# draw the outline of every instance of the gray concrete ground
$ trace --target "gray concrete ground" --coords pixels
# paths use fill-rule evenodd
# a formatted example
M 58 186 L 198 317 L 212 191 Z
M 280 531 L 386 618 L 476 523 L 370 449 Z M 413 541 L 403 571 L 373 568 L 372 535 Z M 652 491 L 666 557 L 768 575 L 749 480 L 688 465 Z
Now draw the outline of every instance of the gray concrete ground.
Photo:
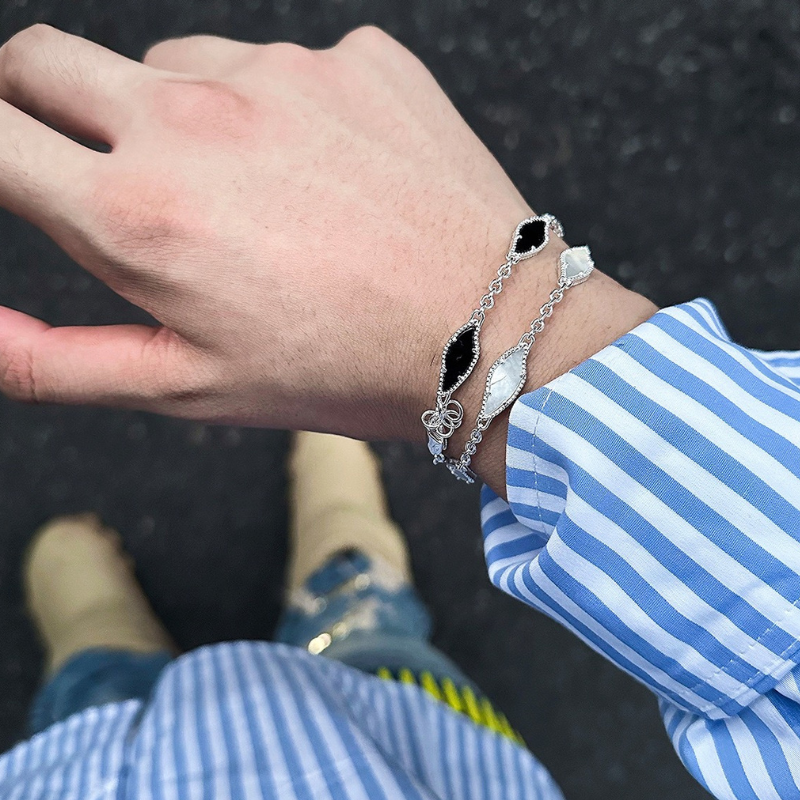
M 550 0 L 305 0 L 70 0 L 5 0 L 0 6 L 0 40 L 36 21 L 46 21 L 137 58 L 153 40 L 195 32 L 327 46 L 355 25 L 373 21 L 393 33 L 426 61 L 454 101 L 536 208 L 558 213 L 575 242 L 589 240 L 601 268 L 665 306 L 703 293 L 716 301 L 734 336 L 754 347 L 800 347 L 800 218 L 796 212 L 800 193 L 800 6 L 793 0 Z M 184 647 L 222 639 L 269 637 L 278 612 L 284 545 L 285 433 L 203 427 L 140 414 L 78 409 L 28 408 L 0 403 L 0 750 L 20 737 L 26 706 L 37 683 L 41 656 L 21 604 L 18 564 L 34 527 L 53 513 L 94 507 L 122 532 L 153 603 Z M 438 619 L 436 642 L 459 661 L 505 709 L 572 800 L 652 798 L 690 800 L 707 796 L 686 776 L 661 730 L 654 698 L 552 623 L 491 588 L 482 567 L 476 493 L 430 467 L 422 445 L 379 444 L 394 512 L 409 534 L 419 586 Z M 140 320 L 143 316 L 89 277 L 28 225 L 0 213 L 0 301 L 58 324 Z

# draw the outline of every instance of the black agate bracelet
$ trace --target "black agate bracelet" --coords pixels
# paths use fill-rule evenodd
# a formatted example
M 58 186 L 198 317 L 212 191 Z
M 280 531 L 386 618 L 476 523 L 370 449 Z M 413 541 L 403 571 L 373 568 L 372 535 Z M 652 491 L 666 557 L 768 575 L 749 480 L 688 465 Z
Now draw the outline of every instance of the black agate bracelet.
M 515 229 L 505 261 L 489 285 L 488 290 L 466 323 L 454 333 L 446 343 L 443 351 L 435 405 L 421 416 L 428 435 L 428 447 L 435 463 L 447 463 L 449 467 L 455 459 L 448 459 L 444 454 L 450 438 L 462 423 L 464 414 L 462 405 L 451 397 L 471 374 L 480 357 L 480 332 L 485 321 L 487 311 L 494 306 L 496 295 L 502 291 L 504 282 L 511 275 L 514 265 L 542 251 L 547 245 L 552 233 L 562 238 L 565 233 L 560 222 L 550 213 L 525 219 Z

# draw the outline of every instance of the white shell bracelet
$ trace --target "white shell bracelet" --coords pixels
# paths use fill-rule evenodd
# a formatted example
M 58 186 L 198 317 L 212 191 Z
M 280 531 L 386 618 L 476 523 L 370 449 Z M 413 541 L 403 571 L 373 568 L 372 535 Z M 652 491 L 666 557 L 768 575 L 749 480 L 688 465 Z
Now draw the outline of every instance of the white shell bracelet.
M 500 268 L 487 293 L 466 324 L 449 339 L 444 348 L 435 407 L 421 416 L 428 435 L 428 446 L 435 463 L 444 463 L 454 476 L 469 483 L 474 482 L 476 476 L 470 468 L 471 460 L 492 420 L 509 407 L 520 394 L 526 381 L 528 355 L 537 335 L 543 330 L 545 323 L 568 289 L 585 281 L 595 267 L 587 246 L 569 248 L 560 254 L 558 284 L 516 345 L 504 353 L 493 363 L 488 372 L 481 407 L 473 429 L 459 459 L 444 455 L 449 439 L 463 421 L 463 406 L 451 396 L 471 374 L 480 356 L 479 334 L 485 318 L 485 310 L 494 306 L 494 296 L 499 293 L 514 264 L 539 252 L 546 246 L 551 231 L 563 237 L 563 228 L 551 214 L 524 219 L 515 230 L 505 264 Z

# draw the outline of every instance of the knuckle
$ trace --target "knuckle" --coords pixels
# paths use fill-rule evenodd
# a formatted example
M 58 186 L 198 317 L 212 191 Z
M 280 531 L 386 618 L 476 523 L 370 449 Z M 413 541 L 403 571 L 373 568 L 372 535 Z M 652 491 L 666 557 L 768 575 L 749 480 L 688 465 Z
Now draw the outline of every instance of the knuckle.
M 158 179 L 148 175 L 135 173 L 127 175 L 116 175 L 114 181 L 100 180 L 89 202 L 96 222 L 93 234 L 93 248 L 103 261 L 118 267 L 124 267 L 130 262 L 136 263 L 144 257 L 148 262 L 164 260 L 168 262 L 172 253 L 190 236 L 191 216 L 179 199 L 178 181 L 166 176 Z
M 391 37 L 380 28 L 373 25 L 366 25 L 357 28 L 348 33 L 339 44 L 352 45 L 360 49 L 372 52 L 382 52 L 388 48 L 394 41 Z
M 167 328 L 161 328 L 154 337 L 146 346 L 142 356 L 151 377 L 151 400 L 173 407 L 187 409 L 191 407 L 205 405 L 219 394 L 219 382 L 214 371 L 204 358 L 200 358 L 190 347 L 182 337 Z
M 21 30 L 9 39 L 3 47 L 6 48 L 24 51 L 28 49 L 45 43 L 59 33 L 55 28 L 43 23 L 37 23 Z
M 146 49 L 142 59 L 143 64 L 149 65 L 154 62 L 160 64 L 168 61 L 174 56 L 183 52 L 191 52 L 197 44 L 216 39 L 217 37 L 202 35 L 189 35 L 185 36 L 173 37 L 155 42 Z
M 34 372 L 34 361 L 30 348 L 23 344 L 14 344 L 3 355 L 0 365 L 0 380 L 2 384 L 3 393 L 12 400 L 28 403 L 34 403 L 39 402 L 39 394 Z
M 184 137 L 189 137 L 194 141 L 206 141 L 211 144 L 217 145 L 249 139 L 258 129 L 259 115 L 257 107 L 251 99 L 232 85 L 223 81 L 207 79 L 160 79 L 153 84 L 151 94 L 153 113 L 162 125 Z
M 38 23 L 22 30 L 10 38 L 0 49 L 0 70 L 8 77 L 20 73 L 31 54 L 36 48 L 44 45 L 56 32 L 54 28 L 42 23 Z
M 367 63 L 383 72 L 387 70 L 400 74 L 415 69 L 416 58 L 406 47 L 380 28 L 373 26 L 363 26 L 352 31 L 345 36 L 333 50 L 339 50 L 347 61 Z
M 143 56 L 142 61 L 145 65 L 160 61 L 164 56 L 174 52 L 175 49 L 180 46 L 181 39 L 168 39 L 157 42 L 148 47 Z

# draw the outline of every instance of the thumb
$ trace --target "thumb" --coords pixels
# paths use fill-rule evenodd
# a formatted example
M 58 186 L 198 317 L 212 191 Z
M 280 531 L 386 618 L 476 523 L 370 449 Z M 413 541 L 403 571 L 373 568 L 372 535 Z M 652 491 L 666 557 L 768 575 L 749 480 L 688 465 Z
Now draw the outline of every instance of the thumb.
M 87 327 L 54 327 L 23 313 L 0 307 L 0 391 L 11 399 L 32 403 L 90 404 L 145 410 L 182 416 L 196 416 L 196 408 L 210 392 L 207 368 L 201 367 L 195 350 L 176 333 L 166 328 L 141 325 L 122 325 Z

